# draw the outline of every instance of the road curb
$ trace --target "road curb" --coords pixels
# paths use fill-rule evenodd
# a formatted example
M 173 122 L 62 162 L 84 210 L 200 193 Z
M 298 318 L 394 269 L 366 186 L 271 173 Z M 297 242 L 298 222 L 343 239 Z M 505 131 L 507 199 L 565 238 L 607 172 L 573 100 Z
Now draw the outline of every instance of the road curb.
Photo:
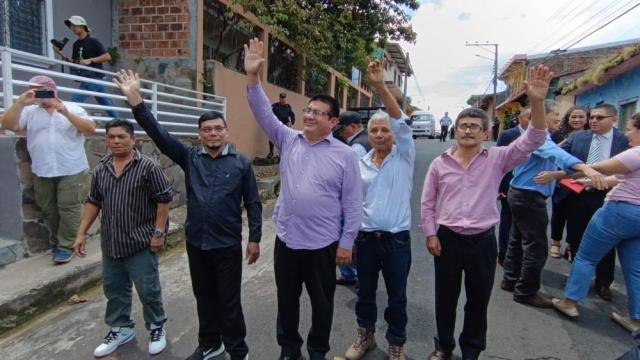
M 42 264 L 53 270 L 41 269 L 41 271 L 29 268 L 29 264 L 16 264 L 23 267 L 14 271 L 22 273 L 26 270 L 32 272 L 29 276 L 39 276 L 43 279 L 37 282 L 33 287 L 24 289 L 8 295 L 3 295 L 0 299 L 0 336 L 40 314 L 66 301 L 72 296 L 99 284 L 102 278 L 101 254 L 98 248 L 99 239 L 92 239 L 93 249 L 89 249 L 93 255 L 83 259 L 74 259 L 71 264 L 56 266 L 50 265 L 50 254 L 41 254 L 24 261 L 32 261 L 35 268 L 42 268 Z M 186 237 L 183 226 L 173 222 L 167 237 L 167 247 L 173 247 L 185 241 Z

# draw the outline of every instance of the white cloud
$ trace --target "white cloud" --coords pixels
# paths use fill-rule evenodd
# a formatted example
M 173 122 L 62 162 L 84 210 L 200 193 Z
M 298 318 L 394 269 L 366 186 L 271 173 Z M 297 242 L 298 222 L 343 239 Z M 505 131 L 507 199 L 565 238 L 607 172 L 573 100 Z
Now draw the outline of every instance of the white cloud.
M 413 27 L 418 35 L 416 44 L 402 44 L 409 53 L 418 84 L 414 79 L 409 79 L 408 92 L 416 105 L 424 109 L 429 107 L 437 116 L 447 111 L 455 115 L 464 107 L 469 96 L 473 94 L 492 93 L 491 83 L 493 62 L 473 55 L 477 54 L 493 59 L 491 53 L 476 47 L 466 47 L 465 42 L 495 42 L 499 44 L 499 69 L 516 53 L 540 53 L 566 46 L 594 26 L 614 17 L 627 2 L 619 0 L 537 0 L 533 6 L 530 1 L 512 0 L 472 1 L 464 0 L 442 0 L 423 3 L 412 19 Z M 573 48 L 640 37 L 640 24 L 633 20 L 640 14 L 640 6 L 578 44 Z

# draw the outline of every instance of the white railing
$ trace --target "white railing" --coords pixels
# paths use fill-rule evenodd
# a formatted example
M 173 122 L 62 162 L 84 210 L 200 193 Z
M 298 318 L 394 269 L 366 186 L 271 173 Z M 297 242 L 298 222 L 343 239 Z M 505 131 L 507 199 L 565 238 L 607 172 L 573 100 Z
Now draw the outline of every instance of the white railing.
M 0 107 L 0 112 L 12 104 L 26 88 L 33 85 L 26 80 L 34 75 L 47 75 L 56 81 L 59 96 L 64 99 L 78 94 L 111 99 L 115 106 L 106 106 L 95 103 L 74 103 L 86 109 L 99 124 L 113 119 L 104 112 L 109 111 L 117 112 L 119 118 L 135 123 L 130 109 L 125 102 L 126 98 L 122 95 L 117 87 L 111 80 L 115 73 L 37 55 L 0 46 L 0 58 L 2 74 L 0 81 L 2 85 L 2 92 L 0 96 L 3 100 L 3 107 Z M 151 110 L 160 123 L 169 129 L 171 133 L 181 136 L 197 136 L 197 120 L 203 112 L 213 110 L 223 113 L 226 118 L 227 98 L 220 96 L 148 80 L 141 79 L 142 87 L 141 92 L 145 102 L 151 105 Z M 62 65 L 69 68 L 82 69 L 104 74 L 104 79 L 89 78 L 52 70 L 53 65 Z M 104 93 L 84 90 L 64 85 L 70 82 L 82 82 L 101 85 L 108 90 Z M 30 65 L 34 63 L 43 64 L 49 64 L 49 68 Z M 97 132 L 104 132 L 103 127 L 99 126 Z M 135 133 L 144 133 L 138 129 Z

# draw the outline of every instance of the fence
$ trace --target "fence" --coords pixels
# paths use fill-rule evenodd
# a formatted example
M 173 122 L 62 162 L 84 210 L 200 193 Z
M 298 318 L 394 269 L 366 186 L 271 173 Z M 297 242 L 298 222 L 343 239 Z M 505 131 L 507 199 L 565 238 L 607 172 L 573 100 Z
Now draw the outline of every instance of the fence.
M 59 97 L 64 100 L 73 95 L 77 94 L 111 99 L 115 106 L 108 106 L 90 103 L 74 103 L 91 113 L 93 118 L 100 125 L 113 118 L 105 115 L 106 110 L 117 112 L 120 118 L 136 124 L 132 117 L 130 109 L 124 102 L 126 98 L 120 94 L 116 86 L 111 80 L 115 73 L 28 53 L 5 47 L 0 47 L 2 77 L 0 81 L 2 85 L 2 92 L 0 96 L 3 102 L 0 112 L 13 103 L 16 98 L 32 84 L 19 78 L 27 79 L 36 75 L 47 75 L 56 81 Z M 160 123 L 174 135 L 196 137 L 197 133 L 197 120 L 204 111 L 216 110 L 224 114 L 226 119 L 227 99 L 223 97 L 148 80 L 141 79 L 141 92 L 145 102 L 151 105 L 151 110 Z M 105 75 L 104 79 L 91 78 L 70 74 L 60 71 L 51 70 L 53 65 L 61 65 L 69 68 L 85 70 L 101 73 Z M 106 89 L 106 93 L 97 92 L 80 89 L 72 86 L 74 82 L 82 82 L 101 85 Z M 99 126 L 97 132 L 104 132 L 103 126 Z M 145 133 L 137 127 L 136 133 L 141 134 Z M 115 90 L 118 94 L 110 93 L 111 88 Z M 41 64 L 47 67 L 37 66 L 33 64 Z M 18 87 L 25 90 L 15 91 Z M 119 102 L 123 106 L 116 106 Z

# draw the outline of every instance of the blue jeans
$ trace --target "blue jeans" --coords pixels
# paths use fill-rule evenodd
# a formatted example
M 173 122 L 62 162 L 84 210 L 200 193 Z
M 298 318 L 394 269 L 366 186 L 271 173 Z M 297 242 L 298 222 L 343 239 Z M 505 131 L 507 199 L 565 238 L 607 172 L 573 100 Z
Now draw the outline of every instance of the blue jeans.
M 388 305 L 383 315 L 389 326 L 385 337 L 391 345 L 403 345 L 406 341 L 406 329 L 407 319 L 406 308 L 407 302 L 406 291 L 407 279 L 411 263 L 410 235 L 408 230 L 397 233 L 379 232 L 364 232 L 360 231 L 355 242 L 356 252 L 356 264 L 360 282 L 357 294 L 358 298 L 355 307 L 358 326 L 374 332 L 377 318 L 376 294 L 378 283 L 379 272 L 381 271 L 384 279 L 388 297 Z
M 107 93 L 103 85 L 85 82 L 81 82 L 79 88 L 79 89 L 89 91 L 104 93 Z M 101 105 L 108 106 L 113 106 L 113 103 L 111 99 L 106 97 L 101 97 L 95 96 L 96 101 Z M 74 94 L 71 101 L 79 103 L 84 103 L 90 95 L 80 94 Z M 106 110 L 108 115 L 113 118 L 118 118 L 116 111 Z
M 592 277 L 598 263 L 609 251 L 616 247 L 624 275 L 627 288 L 629 312 L 632 319 L 640 319 L 640 260 L 640 226 L 640 206 L 622 202 L 612 202 L 608 201 L 593 216 L 583 236 L 581 244 L 575 259 L 569 279 L 564 294 L 567 299 L 580 302 L 586 299 Z

